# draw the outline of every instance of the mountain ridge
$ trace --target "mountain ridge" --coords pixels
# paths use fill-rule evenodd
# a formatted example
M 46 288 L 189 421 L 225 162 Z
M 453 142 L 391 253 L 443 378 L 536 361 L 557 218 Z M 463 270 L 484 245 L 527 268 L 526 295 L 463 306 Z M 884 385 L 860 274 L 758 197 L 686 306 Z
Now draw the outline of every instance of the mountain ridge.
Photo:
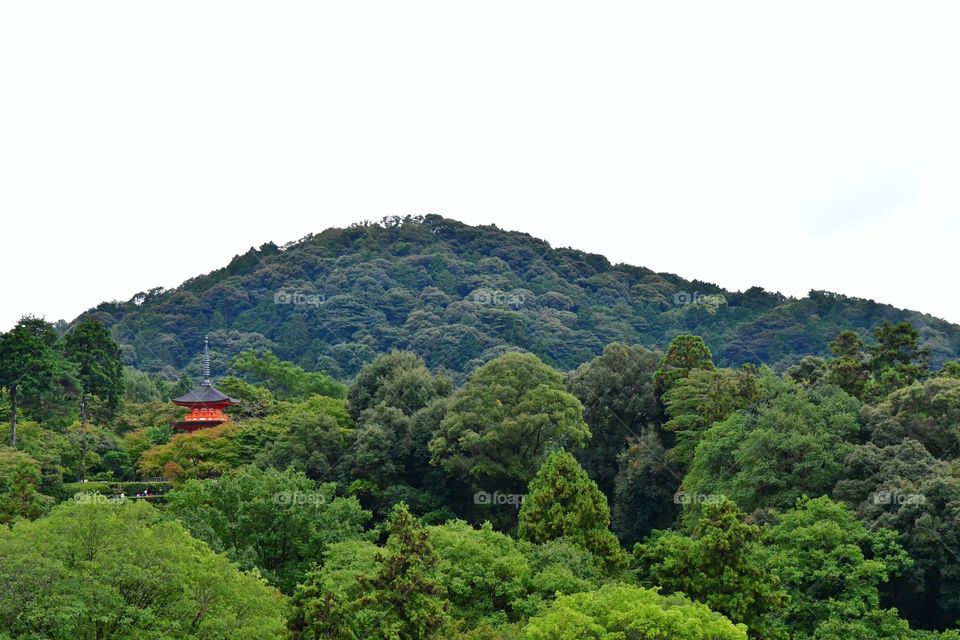
M 615 341 L 639 343 L 650 348 L 664 348 L 675 335 L 688 332 L 703 335 L 720 365 L 768 364 L 782 370 L 805 353 L 826 354 L 828 342 L 841 330 L 851 328 L 870 340 L 870 329 L 884 321 L 914 323 L 936 366 L 960 354 L 960 326 L 920 312 L 819 290 L 799 299 L 753 287 L 741 292 L 628 263 L 611 263 L 605 256 L 551 244 L 522 231 L 506 231 L 494 225 L 473 226 L 436 215 L 386 218 L 323 231 L 280 246 L 271 241 L 234 257 L 226 266 L 189 279 L 173 289 L 154 288 L 137 294 L 125 302 L 103 302 L 76 319 L 94 318 L 111 327 L 129 364 L 156 373 L 194 366 L 204 334 L 211 334 L 218 366 L 229 367 L 229 359 L 246 348 L 269 349 L 310 369 L 322 368 L 343 379 L 351 376 L 377 353 L 400 347 L 419 352 L 431 366 L 448 369 L 457 378 L 505 349 L 527 349 L 560 369 L 571 369 L 598 354 L 605 344 Z

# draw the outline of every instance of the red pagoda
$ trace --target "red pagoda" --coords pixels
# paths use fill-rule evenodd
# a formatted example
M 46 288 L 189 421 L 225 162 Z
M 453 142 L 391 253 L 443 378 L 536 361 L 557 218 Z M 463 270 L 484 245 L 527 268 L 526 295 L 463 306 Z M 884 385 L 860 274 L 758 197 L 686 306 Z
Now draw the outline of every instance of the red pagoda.
M 201 385 L 196 389 L 185 395 L 173 400 L 174 404 L 187 407 L 191 410 L 180 422 L 175 423 L 171 426 L 176 430 L 191 432 L 200 429 L 212 427 L 229 421 L 229 417 L 223 411 L 227 406 L 240 404 L 238 400 L 229 397 L 218 390 L 211 384 L 210 375 L 209 348 L 205 337 L 203 364 L 203 379 Z

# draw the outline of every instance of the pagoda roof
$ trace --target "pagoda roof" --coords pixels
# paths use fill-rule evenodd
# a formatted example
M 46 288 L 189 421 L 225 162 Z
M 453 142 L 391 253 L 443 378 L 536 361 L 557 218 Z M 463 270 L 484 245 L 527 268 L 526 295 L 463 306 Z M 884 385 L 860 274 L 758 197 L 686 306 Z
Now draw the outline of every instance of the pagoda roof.
M 234 405 L 239 403 L 239 401 L 224 394 L 207 382 L 187 394 L 173 400 L 172 402 L 179 405 L 208 404 L 217 404 L 222 403 Z

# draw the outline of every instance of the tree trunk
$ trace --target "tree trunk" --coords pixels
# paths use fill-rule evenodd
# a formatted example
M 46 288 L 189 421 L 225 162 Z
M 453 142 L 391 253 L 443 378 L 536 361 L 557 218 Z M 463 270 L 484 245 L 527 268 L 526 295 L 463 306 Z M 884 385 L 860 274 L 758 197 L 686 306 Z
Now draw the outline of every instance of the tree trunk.
M 17 386 L 10 386 L 10 401 L 11 405 L 10 418 L 11 427 L 10 436 L 10 444 L 11 448 L 16 449 L 17 431 Z
M 87 396 L 85 392 L 82 392 L 81 395 L 80 408 L 80 412 L 81 424 L 86 425 L 88 420 L 87 413 Z

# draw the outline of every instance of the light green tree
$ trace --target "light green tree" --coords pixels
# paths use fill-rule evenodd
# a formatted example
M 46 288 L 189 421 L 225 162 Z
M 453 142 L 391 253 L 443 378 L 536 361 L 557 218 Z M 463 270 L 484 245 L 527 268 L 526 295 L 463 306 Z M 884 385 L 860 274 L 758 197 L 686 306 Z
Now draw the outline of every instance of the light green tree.
M 40 493 L 41 479 L 41 471 L 40 464 L 25 452 L 0 450 L 0 525 L 7 525 L 21 518 L 32 519 L 39 517 L 52 503 L 53 499 Z
M 11 530 L 0 530 L 0 584 L 6 585 L 0 603 L 0 627 L 12 638 L 48 638 L 52 640 L 71 640 L 79 638 L 169 640 L 204 638 L 211 640 L 254 640 L 283 638 L 285 605 L 280 594 L 256 575 L 239 571 L 227 558 L 213 553 L 205 543 L 192 538 L 179 523 L 164 518 L 158 510 L 143 502 L 109 502 L 102 496 L 86 495 L 84 501 L 59 505 L 46 518 L 16 523 Z
M 861 430 L 859 401 L 832 385 L 808 388 L 785 380 L 772 385 L 754 410 L 737 412 L 706 431 L 696 449 L 693 461 L 683 481 L 682 488 L 690 496 L 726 495 L 748 513 L 758 509 L 789 508 L 803 495 L 826 495 L 842 475 L 844 458 L 852 449 Z M 684 508 L 687 524 L 698 509 L 697 501 L 692 501 Z
M 690 536 L 671 531 L 659 531 L 634 549 L 641 579 L 649 587 L 661 586 L 663 593 L 680 593 L 705 604 L 736 622 L 746 624 L 752 637 L 766 640 L 785 639 L 789 637 L 776 615 L 786 600 L 786 591 L 779 586 L 779 580 L 770 570 L 769 555 L 763 545 L 763 530 L 758 526 L 744 523 L 742 514 L 733 502 L 726 500 L 707 504 L 695 529 Z
M 832 637 L 824 631 L 842 625 L 864 626 L 872 629 L 869 634 L 860 637 L 888 637 L 878 635 L 878 627 L 900 624 L 895 610 L 880 610 L 879 586 L 913 563 L 898 541 L 896 532 L 882 528 L 870 532 L 846 507 L 825 497 L 814 499 L 800 498 L 795 508 L 779 516 L 779 523 L 770 531 L 771 567 L 790 597 L 781 610 L 783 619 L 796 637 Z
M 546 612 L 532 618 L 522 631 L 521 640 L 580 640 L 584 639 L 675 640 L 747 640 L 746 628 L 742 625 L 736 625 L 720 614 L 712 611 L 705 605 L 693 602 L 680 596 L 665 597 L 652 590 L 621 584 L 610 584 L 597 590 L 560 597 Z
M 440 584 L 444 586 L 451 604 L 451 617 L 462 621 L 471 628 L 483 623 L 498 624 L 520 620 L 523 603 L 528 594 L 531 575 L 531 565 L 519 543 L 507 535 L 494 531 L 489 522 L 476 530 L 464 521 L 457 520 L 428 528 L 430 543 L 438 558 L 435 574 Z
M 278 400 L 302 400 L 314 394 L 336 398 L 344 398 L 346 391 L 345 387 L 333 380 L 323 372 L 308 372 L 295 364 L 282 360 L 269 351 L 260 352 L 252 350 L 239 354 L 232 363 L 236 370 L 244 373 L 255 381 L 264 385 Z
M 339 562 L 328 557 L 327 566 L 310 574 L 297 588 L 292 600 L 293 610 L 289 625 L 294 640 L 328 638 L 339 640 L 416 640 L 442 637 L 450 622 L 448 611 L 450 605 L 443 587 L 433 576 L 438 560 L 430 544 L 427 532 L 402 502 L 392 512 L 387 525 L 388 538 L 385 547 L 381 549 L 369 546 L 341 545 L 334 550 L 340 554 Z

